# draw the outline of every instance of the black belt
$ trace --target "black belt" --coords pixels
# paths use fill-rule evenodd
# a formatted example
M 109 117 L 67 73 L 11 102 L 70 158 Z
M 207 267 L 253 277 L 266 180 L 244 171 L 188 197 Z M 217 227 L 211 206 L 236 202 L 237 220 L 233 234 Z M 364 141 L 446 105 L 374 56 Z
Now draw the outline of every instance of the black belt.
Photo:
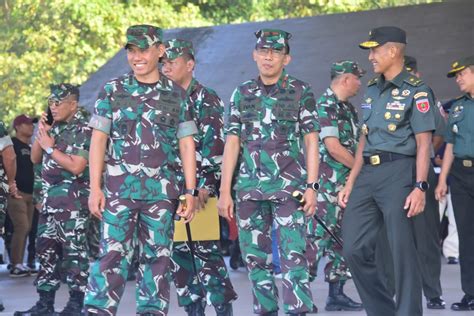
M 464 158 L 455 158 L 455 162 L 458 164 L 464 166 L 462 167 L 470 168 L 474 166 L 474 158 L 462 159 Z
M 413 158 L 413 156 L 411 156 L 395 153 L 387 152 L 383 152 L 367 157 L 363 156 L 364 160 L 364 163 L 367 164 L 374 165 L 372 166 L 383 164 L 381 163 L 389 162 L 401 159 L 408 158 Z

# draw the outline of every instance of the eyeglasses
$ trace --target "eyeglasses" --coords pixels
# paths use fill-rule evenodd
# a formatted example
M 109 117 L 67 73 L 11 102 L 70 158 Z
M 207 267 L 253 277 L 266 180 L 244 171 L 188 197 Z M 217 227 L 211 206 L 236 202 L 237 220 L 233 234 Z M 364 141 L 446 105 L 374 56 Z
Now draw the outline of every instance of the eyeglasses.
M 279 49 L 265 48 L 257 48 L 256 50 L 258 55 L 263 56 L 267 56 L 271 51 L 272 55 L 280 57 L 284 56 L 286 54 L 285 49 L 277 50 Z
M 58 107 L 63 104 L 67 104 L 72 102 L 72 100 L 61 100 L 61 101 L 53 99 L 48 99 L 48 106 L 53 106 L 53 105 L 57 107 Z

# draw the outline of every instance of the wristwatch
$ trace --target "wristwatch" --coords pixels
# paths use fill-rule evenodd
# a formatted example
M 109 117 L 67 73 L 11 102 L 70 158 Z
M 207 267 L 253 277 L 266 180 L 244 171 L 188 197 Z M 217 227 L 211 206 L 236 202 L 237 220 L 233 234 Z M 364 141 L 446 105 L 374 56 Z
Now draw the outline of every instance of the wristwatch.
M 419 189 L 423 192 L 427 192 L 425 191 L 428 190 L 429 186 L 428 182 L 424 181 L 418 181 L 420 182 L 416 182 L 414 186 Z
M 307 189 L 311 189 L 315 191 L 318 191 L 320 187 L 319 183 L 318 182 L 315 182 L 311 183 L 307 183 L 306 186 Z
M 197 197 L 199 194 L 199 190 L 195 189 L 185 189 L 183 193 L 185 194 L 189 194 L 195 197 Z
M 47 147 L 45 150 L 45 152 L 49 155 L 51 155 L 53 153 L 54 149 L 53 147 Z

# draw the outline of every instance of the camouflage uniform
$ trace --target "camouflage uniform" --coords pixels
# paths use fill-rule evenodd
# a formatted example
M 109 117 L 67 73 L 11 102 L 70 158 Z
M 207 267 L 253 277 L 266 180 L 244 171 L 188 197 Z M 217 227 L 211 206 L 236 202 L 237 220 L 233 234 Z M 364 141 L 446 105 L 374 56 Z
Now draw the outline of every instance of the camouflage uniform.
M 88 259 L 85 245 L 86 235 L 86 227 L 89 214 L 87 205 L 89 178 L 88 167 L 80 175 L 75 175 L 61 167 L 51 156 L 44 153 L 42 164 L 42 184 L 44 196 L 38 226 L 37 254 L 41 267 L 36 280 L 37 289 L 41 291 L 56 291 L 60 285 L 59 267 L 60 261 L 58 253 L 62 252 L 63 259 L 61 265 L 67 275 L 66 280 L 70 290 L 84 292 L 86 287 L 88 275 Z M 88 113 L 80 107 L 70 122 L 56 122 L 48 133 L 55 139 L 55 148 L 62 152 L 67 154 L 80 156 L 87 159 L 90 144 L 91 130 L 87 125 L 88 119 Z M 53 92 L 53 94 L 60 94 L 60 91 Z
M 317 215 L 335 235 L 341 238 L 341 223 L 343 211 L 337 202 L 337 194 L 344 186 L 350 169 L 332 157 L 324 143 L 325 137 L 336 137 L 344 148 L 354 156 L 357 148 L 358 132 L 358 116 L 355 108 L 349 101 L 339 101 L 332 89 L 328 88 L 317 101 L 317 107 L 321 128 L 320 138 L 321 142 L 320 151 L 320 164 L 319 168 L 320 176 L 320 189 L 318 193 L 318 202 Z M 344 281 L 351 277 L 342 254 L 342 249 L 322 227 L 318 225 L 315 219 L 311 217 L 308 227 L 308 246 L 306 254 L 312 268 L 310 272 L 316 271 L 319 262 L 322 257 L 327 256 L 328 258 L 325 268 L 325 282 Z M 343 73 L 353 73 L 359 76 L 365 73 L 353 61 L 341 61 L 333 64 L 331 70 L 332 79 Z
M 139 267 L 136 290 L 137 312 L 142 313 L 148 312 L 157 315 L 165 315 L 168 311 L 170 283 L 170 253 L 173 235 L 173 213 L 177 209 L 180 190 L 177 177 L 178 169 L 178 139 L 195 134 L 197 130 L 185 97 L 185 92 L 174 83 L 161 74 L 157 84 L 139 84 L 132 72 L 106 83 L 97 100 L 94 114 L 90 122 L 90 126 L 109 135 L 108 159 L 106 163 L 105 189 L 106 203 L 101 224 L 101 237 L 99 258 L 92 266 L 85 303 L 89 311 L 104 315 L 112 315 L 116 313 L 124 288 L 136 238 L 140 248 Z M 127 45 L 132 44 L 144 49 L 162 41 L 162 29 L 149 26 L 132 26 L 127 31 Z
M 237 182 L 235 186 L 237 201 L 236 207 L 238 220 L 240 245 L 253 287 L 255 314 L 278 311 L 278 294 L 272 273 L 272 253 L 271 228 L 274 220 L 277 224 L 277 237 L 281 259 L 281 267 L 283 278 L 283 295 L 284 309 L 286 313 L 301 313 L 311 311 L 313 306 L 307 262 L 305 256 L 305 237 L 306 220 L 298 202 L 291 198 L 292 191 L 306 187 L 306 178 L 305 161 L 301 142 L 303 135 L 320 131 L 314 96 L 308 84 L 288 75 L 284 69 L 276 85 L 267 93 L 260 78 L 250 80 L 238 86 L 231 97 L 230 116 L 225 128 L 226 134 L 239 136 L 242 144 L 242 151 Z M 287 45 L 290 34 L 279 30 L 262 30 L 257 33 L 257 47 L 268 47 L 278 50 Z
M 196 266 L 199 276 L 199 280 L 193 270 L 193 265 L 190 251 L 187 242 L 174 242 L 172 258 L 174 263 L 173 276 L 178 295 L 178 302 L 180 306 L 186 306 L 204 299 L 210 304 L 217 306 L 231 302 L 237 298 L 236 294 L 231 283 L 225 263 L 222 256 L 218 241 L 194 241 Z M 198 188 L 203 188 L 208 191 L 210 197 L 215 197 L 217 193 L 217 185 L 220 179 L 221 173 L 220 169 L 224 145 L 223 126 L 223 114 L 224 106 L 222 101 L 212 89 L 205 87 L 193 78 L 186 92 L 191 101 L 194 120 L 198 128 L 198 134 L 194 135 L 196 150 L 197 173 L 199 181 Z M 195 55 L 191 42 L 177 39 L 166 41 L 166 59 L 173 60 L 185 54 Z

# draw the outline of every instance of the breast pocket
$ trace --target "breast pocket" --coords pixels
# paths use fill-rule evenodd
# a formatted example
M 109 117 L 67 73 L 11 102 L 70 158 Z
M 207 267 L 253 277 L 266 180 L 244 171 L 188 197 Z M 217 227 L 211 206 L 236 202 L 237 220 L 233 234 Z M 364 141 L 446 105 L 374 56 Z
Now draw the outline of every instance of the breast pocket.
M 155 108 L 154 123 L 167 128 L 177 128 L 179 123 L 180 105 L 177 100 L 170 99 L 168 100 L 162 100 Z
M 465 115 L 464 111 L 460 111 L 462 112 L 455 113 L 451 116 L 449 122 L 449 126 L 448 126 L 450 129 L 454 134 L 458 134 L 460 131 L 463 132 L 468 128 L 467 120 L 465 120 Z
M 285 139 L 289 140 L 293 140 L 299 136 L 298 125 L 299 113 L 299 109 L 297 104 L 277 104 L 272 110 L 272 120 L 275 127 L 274 131 L 276 136 Z
M 128 138 L 131 138 L 134 132 L 136 124 L 136 119 L 121 118 L 117 120 L 114 120 L 113 122 L 110 137 L 113 139 L 120 139 L 124 140 Z
M 257 121 L 259 120 L 259 113 L 260 107 L 258 103 L 243 103 L 240 107 L 241 122 L 243 123 L 247 123 Z

